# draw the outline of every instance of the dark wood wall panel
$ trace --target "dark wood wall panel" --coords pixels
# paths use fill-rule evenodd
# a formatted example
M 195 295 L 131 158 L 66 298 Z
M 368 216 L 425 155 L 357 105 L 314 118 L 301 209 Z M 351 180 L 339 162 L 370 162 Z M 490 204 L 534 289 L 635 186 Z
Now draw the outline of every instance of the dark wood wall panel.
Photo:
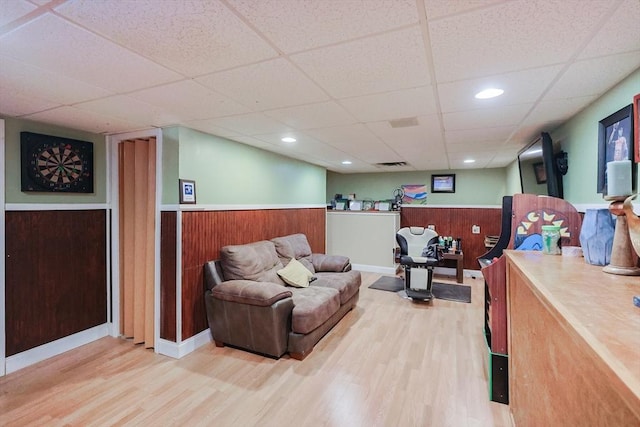
M 325 251 L 326 212 L 324 208 L 306 208 L 304 209 L 286 209 L 231 211 L 187 211 L 182 214 L 182 340 L 191 337 L 207 328 L 204 299 L 203 265 L 206 261 L 219 258 L 220 247 L 232 244 L 242 244 L 260 240 L 266 240 L 280 236 L 297 233 L 305 233 L 313 251 L 321 253 Z
M 6 211 L 6 355 L 10 356 L 107 322 L 106 210 L 83 210 L 79 211 Z
M 161 277 L 160 290 L 160 305 L 161 309 L 160 324 L 160 337 L 167 340 L 177 342 L 176 323 L 176 270 L 177 250 L 176 246 L 177 240 L 176 230 L 177 220 L 177 212 L 161 212 L 160 272 Z
M 484 245 L 484 236 L 489 235 L 499 235 L 501 231 L 501 208 L 432 208 L 418 207 L 414 208 L 404 207 L 401 212 L 401 226 L 425 226 L 432 224 L 436 226 L 436 231 L 443 236 L 450 236 L 454 238 L 462 237 L 462 247 L 464 254 L 464 269 L 480 270 L 476 258 L 487 251 Z M 480 225 L 480 234 L 472 234 L 472 225 Z

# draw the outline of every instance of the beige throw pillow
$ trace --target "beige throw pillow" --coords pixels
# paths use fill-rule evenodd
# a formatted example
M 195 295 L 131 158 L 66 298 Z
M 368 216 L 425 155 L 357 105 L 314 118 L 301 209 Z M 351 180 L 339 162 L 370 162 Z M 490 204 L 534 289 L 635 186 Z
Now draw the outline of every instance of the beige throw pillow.
M 277 273 L 282 279 L 284 281 L 288 284 L 295 287 L 308 287 L 310 280 L 313 276 L 313 275 L 303 264 L 296 260 L 297 259 L 292 258 L 285 268 L 278 270 Z

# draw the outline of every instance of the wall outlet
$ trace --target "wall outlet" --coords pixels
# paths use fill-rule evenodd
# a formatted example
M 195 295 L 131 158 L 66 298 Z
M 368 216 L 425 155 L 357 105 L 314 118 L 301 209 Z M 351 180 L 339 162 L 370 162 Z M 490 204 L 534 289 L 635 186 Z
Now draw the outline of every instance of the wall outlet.
M 427 228 L 435 231 L 435 225 L 433 224 L 429 224 L 427 227 Z
M 472 228 L 472 234 L 480 234 L 480 226 L 476 225 L 473 225 Z

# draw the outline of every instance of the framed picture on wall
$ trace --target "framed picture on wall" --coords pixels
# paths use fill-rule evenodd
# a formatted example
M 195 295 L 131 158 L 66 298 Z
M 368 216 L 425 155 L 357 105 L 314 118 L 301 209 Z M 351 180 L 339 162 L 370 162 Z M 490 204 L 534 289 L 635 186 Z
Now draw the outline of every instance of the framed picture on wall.
M 179 179 L 179 204 L 196 204 L 196 198 L 195 181 L 191 180 Z
M 607 163 L 612 161 L 627 160 L 635 160 L 633 143 L 632 145 L 633 125 L 633 116 L 632 105 L 630 104 L 603 119 L 599 121 L 598 146 L 598 160 L 597 193 L 606 194 L 607 185 L 606 172 Z
M 432 193 L 455 193 L 455 174 L 442 174 L 438 175 L 431 175 L 431 189 Z

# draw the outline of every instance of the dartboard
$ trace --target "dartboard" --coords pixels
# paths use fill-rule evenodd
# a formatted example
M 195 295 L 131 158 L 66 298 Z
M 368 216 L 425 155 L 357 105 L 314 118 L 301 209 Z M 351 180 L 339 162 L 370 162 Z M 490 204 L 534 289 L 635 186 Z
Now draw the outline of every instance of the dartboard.
M 22 131 L 21 136 L 22 177 L 22 191 L 31 191 L 76 192 L 89 193 L 93 192 L 93 144 L 89 142 L 37 134 Z

